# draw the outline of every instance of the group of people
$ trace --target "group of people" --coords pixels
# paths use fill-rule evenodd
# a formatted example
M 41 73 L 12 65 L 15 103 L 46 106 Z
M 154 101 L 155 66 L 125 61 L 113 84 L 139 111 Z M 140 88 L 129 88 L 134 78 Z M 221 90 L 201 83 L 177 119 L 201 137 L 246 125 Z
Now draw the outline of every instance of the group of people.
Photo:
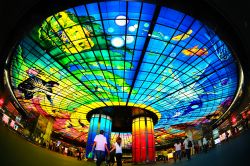
M 77 160 L 82 160 L 84 156 L 84 152 L 82 147 L 79 147 L 77 150 Z
M 53 141 L 52 140 L 44 142 L 43 147 L 49 149 L 49 150 L 57 152 L 68 156 L 75 157 L 79 160 L 82 160 L 84 157 L 84 149 L 81 147 L 77 147 L 69 146 L 65 145 L 59 141 Z
M 108 148 L 107 144 L 107 140 L 105 136 L 104 135 L 104 131 L 100 129 L 100 134 L 96 135 L 94 139 L 94 143 L 92 149 L 92 154 L 95 150 L 96 162 L 96 166 L 100 166 L 103 161 L 105 161 L 106 154 L 107 151 L 108 157 L 107 155 L 108 160 L 106 160 L 109 164 L 114 164 L 115 160 L 114 161 L 114 156 L 115 156 L 117 164 L 117 166 L 122 166 L 122 139 L 118 136 L 114 145 L 113 145 L 111 149 Z M 192 151 L 195 151 L 195 153 L 198 153 L 203 150 L 206 153 L 208 150 L 210 144 L 210 140 L 209 140 L 205 137 L 204 136 L 202 140 L 198 140 L 198 141 L 194 146 L 194 144 L 193 140 L 192 140 L 186 136 L 184 142 L 183 140 L 183 144 L 180 140 L 176 140 L 178 141 L 174 144 L 175 151 L 174 156 L 175 163 L 177 159 L 181 160 L 184 155 L 187 157 L 187 160 L 191 160 L 191 156 L 194 152 Z M 77 152 L 78 152 L 78 160 L 79 160 L 83 159 L 81 158 L 83 152 L 81 147 Z M 52 151 L 53 147 L 50 144 L 49 148 L 50 147 Z M 182 149 L 184 148 L 185 149 L 184 154 L 182 150 Z M 168 159 L 162 159 L 165 161 Z M 244 123 L 248 123 L 248 121 Z
M 185 139 L 182 144 L 180 140 L 176 140 L 178 141 L 174 144 L 175 151 L 174 156 L 175 163 L 177 159 L 181 160 L 183 156 L 182 153 L 182 146 L 184 146 L 185 152 L 184 151 L 186 158 L 187 156 L 187 160 L 191 160 L 191 154 L 195 153 L 193 152 L 192 152 L 195 148 L 195 152 L 198 153 L 199 153 L 202 148 L 205 153 L 208 151 L 209 143 L 209 141 L 205 138 L 207 137 L 203 137 L 202 141 L 202 143 L 200 139 L 196 145 L 195 146 L 193 141 L 194 140 L 192 140 L 186 136 Z
M 92 149 L 93 152 L 95 149 L 96 161 L 96 165 L 98 166 L 102 165 L 101 164 L 105 159 L 105 152 L 107 152 L 109 160 L 110 163 L 114 163 L 114 159 L 113 156 L 115 155 L 111 155 L 111 154 L 114 150 L 117 163 L 117 166 L 122 166 L 122 147 L 121 143 L 122 141 L 120 137 L 117 137 L 116 142 L 112 147 L 110 150 L 107 145 L 107 140 L 105 136 L 104 135 L 104 131 L 102 130 L 101 129 L 100 134 L 96 135 Z M 181 160 L 182 158 L 182 146 L 183 144 L 185 151 L 185 155 L 187 158 L 187 160 L 191 160 L 191 152 L 193 148 L 194 150 L 194 144 L 192 140 L 190 138 L 186 137 L 182 144 L 181 141 L 179 140 L 174 144 L 175 150 L 174 158 L 176 162 L 177 159 Z M 202 148 L 204 152 L 207 152 L 209 144 L 209 141 L 205 138 L 207 137 L 203 137 L 202 142 Z M 201 140 L 200 143 L 201 145 Z
M 106 150 L 109 156 L 109 161 L 107 162 L 114 163 L 114 156 L 109 154 L 112 154 L 113 150 L 115 152 L 116 162 L 117 162 L 117 166 L 122 166 L 122 139 L 119 137 L 117 137 L 116 142 L 109 151 L 107 144 L 107 140 L 105 136 L 104 135 L 104 131 L 102 130 L 100 130 L 100 134 L 96 135 L 96 137 L 94 139 L 94 143 L 92 149 L 93 152 L 95 148 L 96 161 L 96 165 L 98 166 L 102 165 L 101 164 L 105 159 L 105 150 Z

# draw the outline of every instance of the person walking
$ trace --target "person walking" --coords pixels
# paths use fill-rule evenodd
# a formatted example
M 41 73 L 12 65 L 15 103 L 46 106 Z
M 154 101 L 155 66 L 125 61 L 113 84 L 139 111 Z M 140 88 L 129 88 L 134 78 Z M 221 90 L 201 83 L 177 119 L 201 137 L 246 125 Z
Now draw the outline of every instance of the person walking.
M 82 157 L 83 151 L 82 147 L 79 147 L 77 151 L 78 153 L 78 160 L 82 160 Z
M 198 144 L 199 148 L 198 152 L 199 154 L 202 150 L 202 142 L 200 138 L 198 141 Z
M 122 166 L 122 143 L 121 145 L 122 140 L 121 137 L 117 137 L 116 140 L 116 142 L 113 147 L 110 151 L 111 152 L 115 150 L 115 154 L 117 165 L 118 166 Z
M 190 149 L 192 148 L 192 142 L 186 135 L 184 142 L 183 143 L 185 147 L 186 154 L 187 158 L 187 160 L 191 160 L 191 153 Z
M 110 153 L 108 148 L 107 145 L 107 140 L 105 136 L 104 135 L 104 131 L 102 130 L 100 130 L 100 134 L 96 135 L 94 139 L 94 143 L 92 148 L 92 152 L 93 151 L 95 147 L 96 158 L 97 158 L 96 162 L 96 166 L 100 166 L 105 157 L 105 148 L 109 154 Z
M 181 162 L 181 143 L 178 139 L 177 141 L 174 145 L 175 149 L 175 163 L 177 159 L 178 158 Z
M 203 148 L 205 153 L 207 153 L 208 147 L 208 142 L 206 138 L 207 137 L 203 137 L 203 142 L 202 140 L 203 144 Z
M 199 152 L 199 148 L 198 141 L 195 141 L 194 144 L 194 154 L 198 154 Z

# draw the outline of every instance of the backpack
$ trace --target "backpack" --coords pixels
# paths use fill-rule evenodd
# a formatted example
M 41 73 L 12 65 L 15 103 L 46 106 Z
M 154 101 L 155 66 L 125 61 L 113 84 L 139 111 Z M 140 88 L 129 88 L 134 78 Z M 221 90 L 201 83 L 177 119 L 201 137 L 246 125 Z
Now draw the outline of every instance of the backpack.
M 189 140 L 188 142 L 188 146 L 189 148 L 192 147 L 192 141 Z

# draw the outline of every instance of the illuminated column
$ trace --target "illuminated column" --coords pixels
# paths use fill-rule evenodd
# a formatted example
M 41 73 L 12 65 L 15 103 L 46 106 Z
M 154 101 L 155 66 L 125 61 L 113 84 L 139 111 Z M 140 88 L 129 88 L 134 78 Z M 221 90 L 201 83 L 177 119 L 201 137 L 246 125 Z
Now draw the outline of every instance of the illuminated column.
M 86 148 L 86 157 L 91 152 L 94 141 L 95 136 L 99 134 L 100 130 L 104 130 L 105 133 L 104 134 L 107 139 L 108 147 L 110 146 L 110 137 L 111 133 L 112 121 L 110 117 L 106 115 L 98 114 L 93 114 L 91 118 L 89 127 L 88 138 Z
M 132 127 L 132 152 L 133 162 L 136 163 L 148 163 L 155 162 L 155 149 L 154 130 L 154 126 L 152 118 L 148 117 L 138 117 L 134 119 L 133 118 Z

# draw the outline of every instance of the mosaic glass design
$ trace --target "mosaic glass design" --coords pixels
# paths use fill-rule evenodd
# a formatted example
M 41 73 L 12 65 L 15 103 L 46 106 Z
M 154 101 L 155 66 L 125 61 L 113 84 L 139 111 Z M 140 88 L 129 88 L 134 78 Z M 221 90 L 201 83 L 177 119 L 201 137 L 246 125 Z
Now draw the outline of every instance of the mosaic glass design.
M 132 136 L 131 132 L 112 132 L 111 135 L 111 141 L 110 141 L 113 146 L 116 142 L 116 140 L 119 136 L 122 140 L 122 149 L 131 149 L 132 145 Z
M 57 13 L 47 18 L 38 25 L 19 42 L 13 55 L 10 73 L 12 88 L 17 99 L 26 111 L 53 117 L 57 120 L 53 130 L 64 133 L 73 139 L 77 137 L 86 141 L 86 133 L 88 131 L 89 123 L 86 118 L 86 114 L 93 109 L 108 106 L 133 106 L 147 109 L 157 114 L 159 121 L 154 127 L 158 129 L 163 128 L 167 130 L 173 126 L 181 124 L 197 124 L 207 122 L 207 116 L 215 114 L 220 115 L 230 106 L 234 98 L 238 86 L 237 63 L 230 50 L 214 31 L 199 21 L 190 16 L 170 8 L 144 2 L 124 1 L 107 1 L 80 5 Z M 85 136 L 80 136 L 84 132 Z

